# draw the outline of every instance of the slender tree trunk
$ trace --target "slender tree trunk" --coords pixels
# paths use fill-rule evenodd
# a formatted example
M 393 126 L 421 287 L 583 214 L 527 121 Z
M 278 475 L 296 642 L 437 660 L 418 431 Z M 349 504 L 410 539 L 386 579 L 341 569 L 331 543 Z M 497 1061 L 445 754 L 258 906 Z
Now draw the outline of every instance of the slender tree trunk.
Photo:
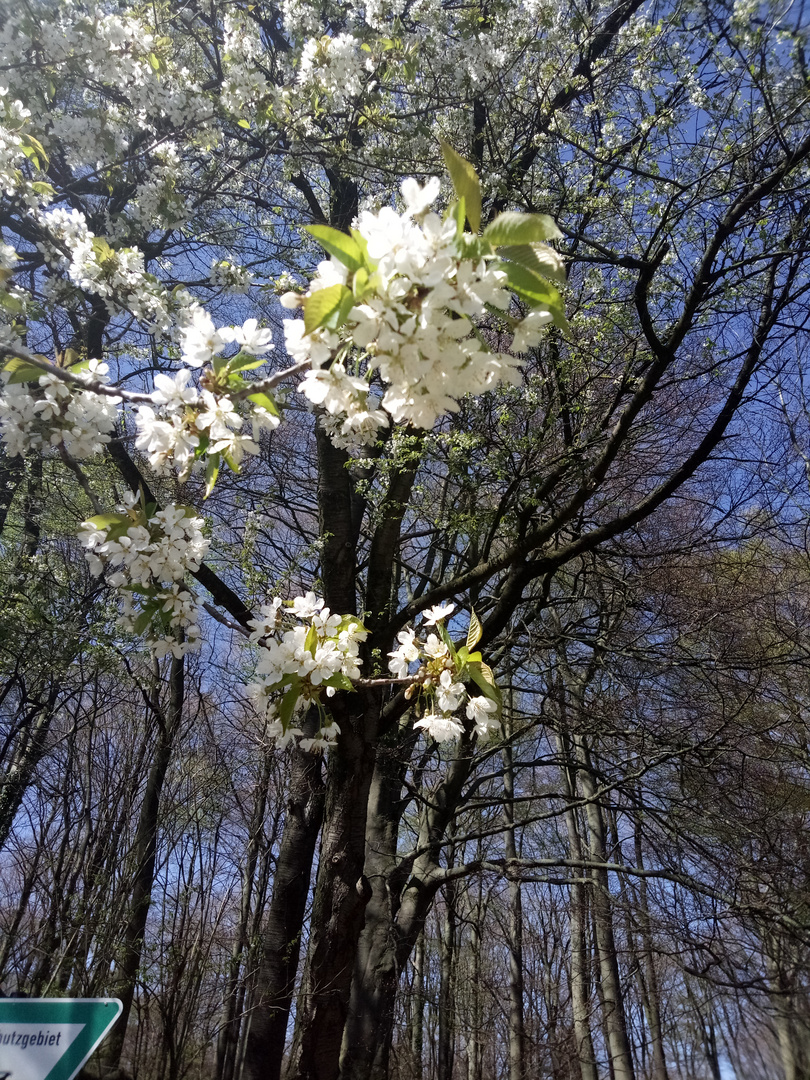
M 241 992 L 245 981 L 240 978 L 243 953 L 248 942 L 256 872 L 263 829 L 273 757 L 271 751 L 266 751 L 250 823 L 247 850 L 247 858 L 242 885 L 239 916 L 230 963 L 225 998 L 224 1016 L 217 1043 L 216 1077 L 220 1080 L 233 1080 L 242 1019 L 241 1010 Z
M 599 1080 L 591 1028 L 590 961 L 588 937 L 589 914 L 588 895 L 583 879 L 584 873 L 570 883 L 569 919 L 570 931 L 571 999 L 574 1039 L 581 1080 Z M 565 816 L 571 859 L 576 862 L 583 860 L 583 849 L 576 809 L 571 804 L 576 795 L 576 768 L 571 758 L 565 733 L 560 731 L 557 740 L 561 761 L 563 787 L 569 804 Z
M 54 713 L 54 708 L 58 695 L 58 690 L 55 686 L 50 689 L 47 701 L 30 709 L 29 719 L 19 733 L 11 762 L 0 780 L 0 850 L 5 845 L 15 817 L 38 765 L 46 751 L 47 739 Z
M 526 1074 L 525 1064 L 523 960 L 523 924 L 521 882 L 510 874 L 508 881 L 508 893 L 509 909 L 507 927 L 507 940 L 509 958 L 509 1080 L 523 1080 Z M 514 774 L 511 744 L 507 743 L 503 749 L 504 772 L 504 849 L 507 862 L 518 859 L 515 838 L 514 797 Z
M 642 945 L 642 964 L 644 973 L 645 993 L 645 1007 L 652 1045 L 652 1080 L 669 1080 L 668 1075 L 662 1028 L 660 991 L 657 972 L 654 960 L 655 951 L 651 926 L 646 878 L 641 876 L 638 885 L 638 914 Z M 640 870 L 644 867 L 642 846 L 641 823 L 636 819 L 634 834 L 635 855 L 636 865 Z
M 616 1080 L 635 1080 L 635 1070 L 627 1032 L 622 986 L 614 935 L 612 902 L 607 871 L 600 868 L 593 868 L 590 875 L 593 881 L 592 898 L 592 913 L 610 1060 Z M 573 741 L 579 767 L 578 778 L 586 803 L 586 818 L 588 825 L 588 846 L 591 858 L 600 864 L 608 861 L 604 819 L 599 801 L 588 749 L 584 739 L 575 735 Z
M 313 859 L 323 817 L 324 791 L 321 756 L 306 753 L 294 746 L 291 751 L 291 758 L 286 819 L 273 884 L 272 897 L 262 933 L 262 953 L 253 988 L 248 1016 L 240 1080 L 278 1080 L 281 1074 L 289 1015 L 291 1009 L 299 960 L 306 904 L 310 886 Z M 308 733 L 318 721 L 314 716 L 308 716 L 304 726 Z
M 122 1001 L 123 1009 L 118 1021 L 105 1042 L 99 1069 L 101 1075 L 120 1073 L 120 1062 L 141 961 L 145 928 L 151 902 L 156 860 L 160 799 L 182 719 L 184 698 L 184 658 L 172 658 L 170 673 L 170 694 L 168 708 L 163 710 L 155 700 L 154 711 L 159 723 L 159 734 L 141 808 L 131 857 L 134 869 L 129 920 L 124 928 L 122 950 L 114 974 L 113 994 Z
M 410 1046 L 415 1078 L 420 1079 L 423 1073 L 423 1042 L 425 991 L 425 937 L 423 929 L 418 938 L 414 955 L 414 989 L 411 1003 L 412 1011 L 410 1034 Z
M 456 967 L 456 918 L 455 905 L 456 899 L 454 882 L 445 887 L 445 912 L 442 922 L 439 941 L 440 961 L 438 1063 L 438 1080 L 452 1080 L 455 1044 L 455 1008 L 454 1003 Z M 448 861 L 451 856 L 452 848 L 448 852 Z
M 469 992 L 471 1004 L 470 1031 L 467 1042 L 467 1080 L 483 1080 L 483 997 L 481 984 L 482 968 L 482 927 L 485 910 L 483 899 L 483 883 L 480 875 L 477 879 L 477 897 L 470 919 L 470 947 L 471 955 Z M 478 858 L 483 858 L 480 840 Z

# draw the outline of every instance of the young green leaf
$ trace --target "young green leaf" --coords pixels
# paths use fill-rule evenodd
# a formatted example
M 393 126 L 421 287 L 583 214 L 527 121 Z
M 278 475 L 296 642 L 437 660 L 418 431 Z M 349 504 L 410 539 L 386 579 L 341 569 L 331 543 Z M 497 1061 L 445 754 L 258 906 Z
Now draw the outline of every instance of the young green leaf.
M 231 372 L 235 372 L 245 370 L 253 370 L 261 366 L 266 363 L 266 359 L 262 358 L 257 358 L 249 353 L 241 352 L 230 358 L 228 362 L 228 367 Z
M 4 372 L 11 372 L 10 377 L 4 381 L 11 385 L 37 381 L 41 375 L 45 374 L 44 371 L 34 366 L 19 358 L 13 357 L 7 361 L 3 368 Z
M 136 634 L 141 634 L 146 630 L 150 623 L 154 614 L 154 609 L 151 605 L 140 612 L 134 623 L 133 629 Z
M 290 687 L 284 695 L 279 705 L 278 712 L 278 716 L 285 730 L 289 725 L 300 694 L 300 679 L 297 679 Z
M 466 206 L 466 216 L 474 233 L 479 232 L 481 220 L 481 189 L 479 179 L 472 164 L 463 158 L 444 140 L 440 140 L 443 156 L 456 194 L 459 199 L 464 198 Z
M 125 522 L 129 523 L 128 516 L 121 514 L 112 513 L 106 514 L 96 515 L 86 520 L 98 530 L 107 530 L 112 526 Z
M 206 488 L 203 498 L 207 500 L 213 490 L 217 480 L 220 467 L 220 453 L 215 453 L 208 455 L 206 467 Z
M 562 238 L 562 234 L 554 221 L 548 214 L 527 214 L 515 212 L 504 212 L 486 227 L 483 235 L 496 247 L 507 245 L 521 245 Z
M 342 673 L 338 672 L 327 679 L 321 684 L 324 686 L 349 691 L 355 690 L 354 684 L 348 677 Z
M 354 305 L 354 297 L 352 291 L 342 284 L 337 284 L 317 291 L 303 300 L 305 332 L 310 333 L 322 326 L 335 330 L 344 322 L 349 312 Z
M 560 295 L 547 279 L 516 263 L 502 262 L 498 266 L 507 274 L 507 284 L 517 295 L 532 307 L 544 308 L 550 312 L 554 322 L 564 333 L 569 334 L 569 329 Z
M 483 633 L 481 624 L 475 612 L 471 608 L 470 615 L 470 619 L 466 644 L 468 649 L 471 651 L 481 638 Z
M 248 396 L 248 400 L 269 412 L 274 416 L 281 416 L 275 402 L 268 394 L 262 392 L 258 392 Z
M 309 232 L 328 253 L 336 258 L 351 271 L 356 271 L 364 265 L 364 254 L 357 242 L 353 237 L 326 225 L 311 225 L 305 227 L 305 231 Z
M 562 257 L 551 247 L 542 243 L 532 243 L 512 246 L 502 246 L 497 249 L 498 256 L 503 260 L 517 264 L 535 273 L 562 284 L 566 283 L 566 273 Z

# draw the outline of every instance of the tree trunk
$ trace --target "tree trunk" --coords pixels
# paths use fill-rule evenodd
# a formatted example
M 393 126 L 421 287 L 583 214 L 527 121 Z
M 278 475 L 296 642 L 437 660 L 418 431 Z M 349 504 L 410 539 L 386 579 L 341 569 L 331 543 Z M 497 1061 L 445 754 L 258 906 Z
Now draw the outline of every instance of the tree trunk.
M 591 1028 L 590 962 L 588 936 L 589 912 L 588 897 L 583 873 L 570 884 L 569 916 L 571 951 L 571 1002 L 575 1047 L 581 1080 L 599 1080 Z M 560 730 L 557 740 L 561 761 L 563 787 L 568 803 L 565 816 L 571 859 L 576 862 L 583 860 L 583 850 L 576 808 L 571 804 L 576 797 L 576 769 L 571 759 L 565 733 Z
M 616 1080 L 635 1080 L 635 1071 L 627 1031 L 623 994 L 613 927 L 613 911 L 607 870 L 596 867 L 589 872 L 594 885 L 591 893 L 592 913 L 610 1060 Z M 590 856 L 596 863 L 607 862 L 607 849 L 604 820 L 598 796 L 588 749 L 584 739 L 575 735 L 573 739 L 578 766 L 578 780 L 587 803 L 585 808 L 588 827 L 588 845 Z
M 374 742 L 358 733 L 346 710 L 334 709 L 342 734 L 336 747 L 331 749 L 327 770 L 326 803 L 306 968 L 298 1001 L 293 1053 L 288 1074 L 289 1080 L 338 1080 L 344 1029 L 347 1019 L 352 978 L 366 905 L 372 892 L 364 873 L 366 816 L 374 766 Z
M 123 1009 L 118 1021 L 105 1041 L 99 1071 L 101 1075 L 118 1072 L 141 961 L 145 928 L 151 900 L 156 860 L 160 798 L 182 719 L 184 698 L 184 657 L 172 658 L 170 672 L 170 693 L 168 709 L 161 709 L 155 688 L 153 709 L 159 724 L 158 738 L 141 808 L 131 855 L 134 871 L 129 919 L 124 929 L 121 954 L 116 964 L 112 994 L 122 1001 Z
M 280 1080 L 289 1016 L 292 1003 L 300 953 L 302 931 L 315 849 L 323 818 L 324 792 L 321 756 L 305 753 L 296 746 L 292 747 L 286 820 L 273 885 L 272 898 L 262 934 L 262 953 L 251 997 L 240 1080 Z M 315 716 L 308 716 L 304 726 L 308 734 L 317 723 Z
M 439 941 L 440 963 L 440 976 L 438 1022 L 439 1026 L 438 1049 L 438 1080 L 452 1080 L 455 1045 L 455 1011 L 456 939 L 455 885 L 452 881 L 445 888 L 445 912 L 441 927 Z M 448 850 L 448 862 L 452 856 L 452 845 Z
M 241 992 L 245 981 L 240 978 L 243 951 L 248 943 L 256 872 L 262 835 L 273 756 L 270 751 L 266 751 L 250 824 L 247 852 L 247 861 L 244 872 L 240 902 L 240 909 L 230 963 L 225 998 L 224 1016 L 217 1043 L 216 1077 L 220 1080 L 233 1080 L 242 1019 L 241 1012 Z
M 523 928 L 522 897 L 520 881 L 510 874 L 508 882 L 509 909 L 507 927 L 507 943 L 509 954 L 509 1080 L 523 1080 L 526 1074 L 524 1055 L 524 1023 L 523 1000 L 524 995 L 523 972 Z M 511 743 L 507 743 L 503 749 L 504 772 L 504 846 L 507 862 L 518 859 L 515 839 L 514 798 L 514 774 Z

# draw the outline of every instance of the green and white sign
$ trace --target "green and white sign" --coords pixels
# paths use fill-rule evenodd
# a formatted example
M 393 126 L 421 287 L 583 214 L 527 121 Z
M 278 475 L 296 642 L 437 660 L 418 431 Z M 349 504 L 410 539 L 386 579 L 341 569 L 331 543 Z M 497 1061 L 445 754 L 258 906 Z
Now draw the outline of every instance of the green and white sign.
M 72 1080 L 108 1032 L 122 1011 L 122 1003 L 116 999 L 36 999 L 4 998 L 0 1001 L 0 1080 Z

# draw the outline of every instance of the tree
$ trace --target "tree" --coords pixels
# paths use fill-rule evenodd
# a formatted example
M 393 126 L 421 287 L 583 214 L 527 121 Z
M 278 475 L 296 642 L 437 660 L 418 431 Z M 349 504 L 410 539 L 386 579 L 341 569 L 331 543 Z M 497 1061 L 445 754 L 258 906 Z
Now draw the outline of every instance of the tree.
M 806 326 L 808 133 L 802 32 L 772 7 L 757 13 L 672 3 L 660 11 L 632 0 L 586 12 L 489 3 L 468 10 L 433 2 L 394 10 L 266 4 L 115 9 L 46 4 L 8 12 L 1 38 L 11 88 L 4 100 L 2 249 L 7 363 L 2 423 L 8 454 L 51 454 L 83 492 L 89 565 L 120 591 L 126 626 L 169 664 L 222 635 L 221 621 L 254 639 L 259 659 L 254 693 L 269 735 L 327 756 L 318 867 L 289 1075 L 304 1078 L 386 1076 L 398 984 L 438 891 L 483 866 L 446 863 L 456 817 L 488 756 L 500 701 L 489 668 L 508 675 L 564 575 L 644 524 L 727 454 L 739 411 L 794 354 Z M 291 980 L 304 910 L 291 925 L 270 925 L 244 1056 L 281 1065 Z M 304 882 L 312 866 L 321 814 L 288 816 L 275 882 Z M 590 784 L 589 746 L 576 731 L 570 759 L 588 811 L 584 861 L 601 861 L 606 823 Z M 274 281 L 286 307 L 304 312 L 283 325 L 288 360 L 256 375 L 269 351 Z M 616 996 L 610 910 L 592 911 L 603 994 Z M 316 413 L 315 430 L 277 388 L 293 378 Z M 297 777 L 294 804 L 319 795 L 318 759 Z M 620 1021 L 609 1027 L 610 1055 L 633 1073 Z M 259 580 L 299 597 L 289 606 L 262 603 Z M 417 839 L 403 856 L 406 811 L 421 798 Z M 403 181 L 401 214 L 390 205 L 401 176 L 415 172 L 427 182 Z M 187 504 L 206 496 L 212 535 Z M 215 615 L 193 595 L 189 574 L 212 596 Z M 386 1028 L 378 1049 L 363 1032 L 381 1016 Z M 452 185 L 436 178 L 439 136 Z M 294 488 L 273 457 L 277 451 L 301 479 Z M 332 256 L 312 277 L 316 241 Z M 306 708 L 317 730 L 294 735 Z M 604 870 L 589 868 L 597 894 L 604 895 Z M 428 765 L 434 773 L 428 799 L 420 782 Z M 407 627 L 427 612 L 421 638 Z

